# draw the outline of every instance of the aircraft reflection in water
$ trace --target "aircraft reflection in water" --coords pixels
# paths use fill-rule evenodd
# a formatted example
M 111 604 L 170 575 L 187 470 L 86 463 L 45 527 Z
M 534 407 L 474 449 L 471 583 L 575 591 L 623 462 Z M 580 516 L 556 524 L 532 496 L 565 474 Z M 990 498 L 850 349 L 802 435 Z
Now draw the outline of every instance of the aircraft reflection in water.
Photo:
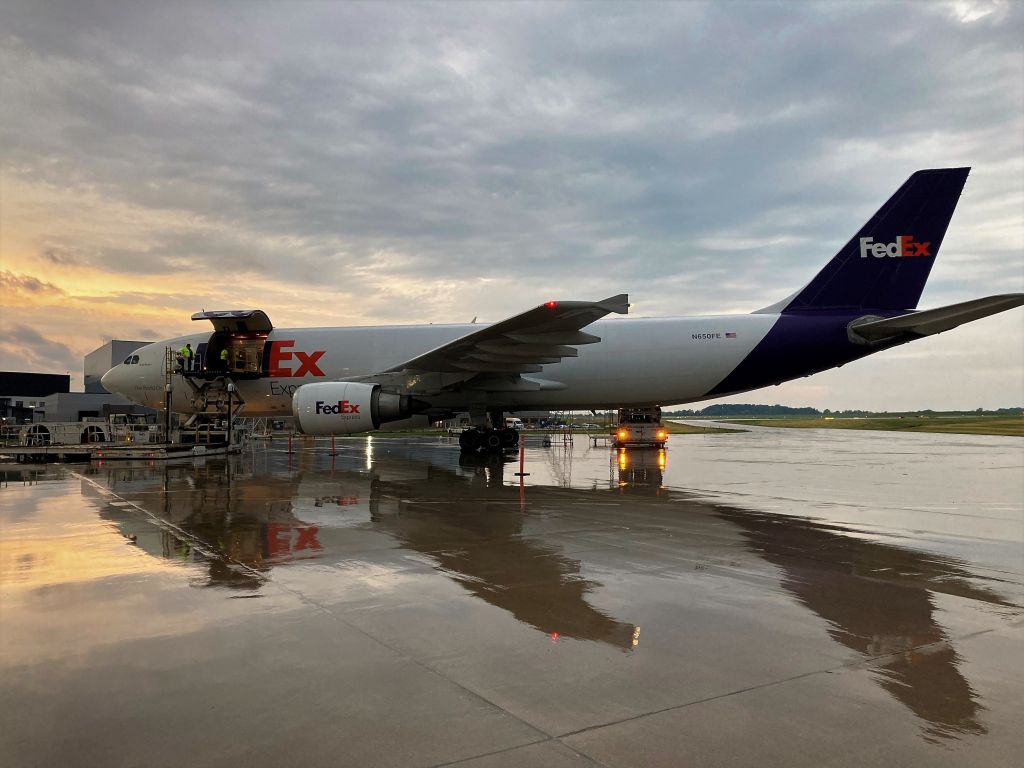
M 209 585 L 257 589 L 270 569 L 310 558 L 343 561 L 346 530 L 365 528 L 390 534 L 404 549 L 426 555 L 436 568 L 467 591 L 548 635 L 603 642 L 628 650 L 638 643 L 639 629 L 592 606 L 586 599 L 601 584 L 581 576 L 582 563 L 562 554 L 562 549 L 523 532 L 532 506 L 565 508 L 567 491 L 585 500 L 609 491 L 644 505 L 645 516 L 664 509 L 667 525 L 686 527 L 701 520 L 728 521 L 746 549 L 780 569 L 782 588 L 824 621 L 833 640 L 873 661 L 880 686 L 926 723 L 924 737 L 933 740 L 987 732 L 977 718 L 983 708 L 958 667 L 961 660 L 937 620 L 932 594 L 946 594 L 1009 608 L 1019 608 L 994 592 L 971 583 L 978 579 L 958 560 L 857 538 L 843 528 L 804 518 L 771 515 L 705 501 L 664 487 L 665 451 L 612 452 L 606 490 L 532 486 L 526 489 L 527 504 L 521 507 L 519 490 L 500 456 L 475 457 L 399 444 L 389 447 L 389 455 L 339 461 L 335 470 L 299 465 L 297 477 L 273 476 L 274 468 L 231 474 L 222 462 L 202 468 L 94 469 L 95 479 L 170 525 L 160 535 L 134 511 L 104 505 L 104 514 L 126 535 L 152 554 L 207 563 Z M 678 547 L 700 548 L 680 535 Z M 568 470 L 552 467 L 560 481 Z M 630 514 L 623 505 L 610 514 Z M 552 453 L 551 462 L 566 460 Z
M 989 589 L 972 584 L 972 574 L 953 559 L 879 543 L 848 535 L 854 531 L 804 518 L 765 514 L 725 505 L 710 505 L 712 514 L 738 526 L 750 550 L 782 570 L 782 587 L 829 625 L 829 636 L 868 659 L 880 659 L 875 667 L 880 685 L 926 723 L 925 737 L 932 741 L 965 733 L 985 734 L 986 728 L 977 720 L 981 707 L 973 690 L 958 668 L 960 659 L 934 615 L 933 592 L 1009 607 L 1017 607 Z M 617 457 L 620 487 L 645 488 L 652 493 L 661 493 L 665 451 L 622 453 Z M 689 498 L 687 506 L 706 506 Z M 671 490 L 676 499 L 685 495 Z
M 874 668 L 881 686 L 926 723 L 925 736 L 930 742 L 967 733 L 984 734 L 987 729 L 976 719 L 982 708 L 971 686 L 958 670 L 960 659 L 936 618 L 932 592 L 1008 607 L 1017 607 L 993 591 L 971 584 L 973 575 L 950 558 L 874 542 L 853 536 L 851 530 L 804 518 L 773 515 L 718 504 L 709 506 L 713 515 L 736 525 L 748 543 L 748 549 L 782 570 L 782 587 L 828 624 L 831 638 L 869 659 L 878 659 Z M 660 493 L 666 455 L 649 451 L 618 455 L 620 487 L 641 487 Z M 688 506 L 705 506 L 688 498 Z M 675 499 L 685 495 L 670 490 Z
M 454 464 L 443 467 L 403 457 L 376 456 L 370 470 L 356 468 L 350 459 L 346 470 L 301 472 L 298 477 L 235 475 L 232 483 L 222 461 L 199 470 L 192 468 L 106 469 L 98 475 L 122 498 L 132 502 L 173 525 L 158 532 L 135 514 L 113 506 L 104 513 L 126 536 L 152 554 L 208 564 L 208 585 L 257 590 L 271 568 L 314 558 L 322 562 L 341 561 L 353 556 L 343 545 L 349 529 L 362 526 L 391 535 L 405 550 L 427 555 L 436 568 L 469 592 L 555 639 L 560 637 L 603 642 L 628 651 L 638 644 L 639 627 L 613 619 L 587 602 L 586 596 L 601 585 L 580 575 L 581 563 L 562 554 L 560 548 L 524 536 L 519 490 L 502 482 L 502 456 L 449 456 Z M 217 553 L 203 552 L 201 542 L 216 547 Z
M 630 623 L 615 620 L 590 605 L 584 598 L 601 584 L 580 576 L 581 562 L 561 555 L 561 548 L 524 535 L 523 524 L 528 515 L 520 509 L 519 488 L 503 483 L 504 463 L 500 455 L 462 455 L 459 459 L 464 475 L 430 466 L 426 482 L 382 481 L 371 487 L 370 505 L 371 523 L 395 537 L 404 547 L 429 555 L 446 574 L 472 594 L 512 614 L 517 619 L 551 636 L 600 641 L 628 650 L 638 644 L 639 628 Z
M 829 635 L 836 641 L 868 658 L 884 657 L 875 668 L 879 684 L 925 722 L 928 740 L 955 737 L 961 733 L 986 733 L 986 729 L 977 719 L 981 707 L 973 690 L 958 668 L 960 659 L 936 618 L 932 592 L 941 593 L 1008 607 L 1012 605 L 992 591 L 971 584 L 972 574 L 945 558 L 843 535 L 843 529 L 798 518 L 787 519 L 781 532 L 779 518 L 720 506 L 715 513 L 741 527 L 753 550 L 783 571 L 782 587 L 829 624 Z

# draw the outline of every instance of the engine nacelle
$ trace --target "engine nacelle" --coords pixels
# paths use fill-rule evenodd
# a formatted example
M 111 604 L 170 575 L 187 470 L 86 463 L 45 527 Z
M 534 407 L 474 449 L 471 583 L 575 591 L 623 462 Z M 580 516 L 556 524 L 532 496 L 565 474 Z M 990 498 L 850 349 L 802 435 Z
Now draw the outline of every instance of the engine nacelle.
M 414 400 L 408 395 L 398 395 L 382 392 L 380 385 L 345 382 L 321 382 L 302 385 L 295 392 L 292 399 L 292 409 L 299 431 L 308 435 L 350 434 L 378 429 L 382 423 L 403 419 L 413 415 Z

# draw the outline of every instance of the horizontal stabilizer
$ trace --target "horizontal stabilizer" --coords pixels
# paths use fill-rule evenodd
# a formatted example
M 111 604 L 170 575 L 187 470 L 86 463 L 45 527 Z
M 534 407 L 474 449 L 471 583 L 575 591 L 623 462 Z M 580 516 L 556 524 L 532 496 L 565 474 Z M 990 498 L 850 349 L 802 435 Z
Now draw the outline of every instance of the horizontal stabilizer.
M 880 319 L 869 316 L 852 322 L 849 327 L 851 339 L 865 344 L 902 335 L 911 335 L 917 337 L 932 335 L 946 331 L 966 323 L 1024 305 L 1024 292 L 986 297 L 935 309 L 916 312 L 891 318 Z

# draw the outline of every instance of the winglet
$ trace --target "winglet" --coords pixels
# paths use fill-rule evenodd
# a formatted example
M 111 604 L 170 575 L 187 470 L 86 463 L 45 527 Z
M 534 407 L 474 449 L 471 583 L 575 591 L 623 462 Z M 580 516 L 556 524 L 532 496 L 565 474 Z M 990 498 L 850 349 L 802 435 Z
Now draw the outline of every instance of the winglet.
M 609 313 L 628 314 L 629 303 L 628 294 L 619 294 L 597 302 L 595 302 L 596 306 L 609 312 Z

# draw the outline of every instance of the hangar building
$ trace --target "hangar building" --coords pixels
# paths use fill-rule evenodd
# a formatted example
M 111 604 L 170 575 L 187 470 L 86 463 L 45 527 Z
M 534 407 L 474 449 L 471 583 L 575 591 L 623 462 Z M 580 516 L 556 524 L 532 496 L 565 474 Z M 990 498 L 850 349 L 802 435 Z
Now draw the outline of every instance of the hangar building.
M 45 398 L 59 393 L 68 393 L 70 388 L 70 374 L 50 374 L 23 372 L 0 372 L 0 418 L 4 423 L 19 424 L 33 421 L 36 409 L 45 409 Z
M 137 349 L 151 342 L 114 339 L 88 354 L 84 358 L 84 392 L 70 392 L 70 375 L 17 372 L 0 372 L 0 418 L 6 424 L 21 424 L 35 422 L 73 422 L 92 417 L 105 417 L 114 413 L 123 413 L 152 415 L 156 412 L 109 392 L 102 387 L 100 379 L 107 371 Z

